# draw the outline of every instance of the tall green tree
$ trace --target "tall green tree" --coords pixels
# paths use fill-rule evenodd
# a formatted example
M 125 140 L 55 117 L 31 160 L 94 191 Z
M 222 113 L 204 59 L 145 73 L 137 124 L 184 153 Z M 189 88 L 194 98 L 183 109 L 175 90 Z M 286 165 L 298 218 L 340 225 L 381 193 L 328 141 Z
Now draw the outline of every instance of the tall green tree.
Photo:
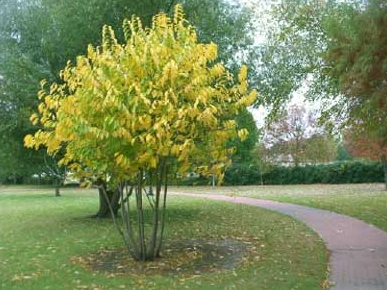
M 256 106 L 263 106 L 270 110 L 269 117 L 275 117 L 285 107 L 296 92 L 302 89 L 308 98 L 313 100 L 337 94 L 337 89 L 323 73 L 323 53 L 326 46 L 327 38 L 324 28 L 324 21 L 337 4 L 333 1 L 307 0 L 283 0 L 270 5 L 265 16 L 266 24 L 261 26 L 261 33 L 264 37 L 264 41 L 256 48 L 253 60 L 256 64 L 255 74 L 252 78 L 259 88 L 260 96 L 257 100 Z

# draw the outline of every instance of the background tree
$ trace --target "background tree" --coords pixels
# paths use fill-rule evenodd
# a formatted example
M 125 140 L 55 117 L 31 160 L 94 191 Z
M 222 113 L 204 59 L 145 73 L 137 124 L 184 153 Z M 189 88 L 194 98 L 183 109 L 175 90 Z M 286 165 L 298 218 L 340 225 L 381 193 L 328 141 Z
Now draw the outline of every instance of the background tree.
M 326 71 L 329 76 L 337 80 L 342 96 L 341 105 L 346 108 L 347 117 L 346 124 L 351 129 L 350 146 L 352 154 L 380 159 L 386 168 L 387 128 L 387 102 L 386 98 L 387 92 L 387 33 L 385 28 L 387 24 L 387 10 L 386 1 L 370 0 L 358 6 L 343 4 L 338 12 L 330 17 L 325 25 L 329 39 L 328 45 L 325 55 L 326 65 Z M 386 190 L 387 188 L 387 175 L 386 177 Z
M 349 153 L 354 157 L 360 157 L 369 159 L 374 160 L 380 160 L 383 166 L 385 183 L 385 187 L 387 191 L 387 146 L 384 146 L 384 141 L 381 141 L 374 139 L 369 138 L 367 133 L 362 135 L 358 130 L 347 130 L 345 136 L 345 144 L 348 149 Z
M 120 41 L 125 38 L 121 26 L 123 19 L 133 14 L 138 15 L 146 25 L 150 25 L 152 16 L 159 12 L 169 13 L 175 2 L 180 2 L 184 4 L 188 19 L 197 27 L 199 39 L 204 42 L 215 41 L 219 47 L 219 59 L 234 71 L 234 67 L 241 59 L 236 57 L 252 49 L 251 12 L 242 6 L 234 5 L 227 1 L 197 0 L 183 1 L 165 0 L 155 1 L 151 0 L 137 1 L 112 0 L 74 1 L 66 0 L 62 1 L 48 0 L 26 1 L 2 0 L 0 13 L 0 140 L 3 146 L 0 147 L 0 156 L 7 156 L 0 159 L 1 174 L 6 182 L 11 177 L 13 181 L 23 182 L 23 178 L 35 174 L 40 175 L 45 164 L 43 152 L 33 152 L 22 147 L 23 136 L 38 129 L 27 120 L 38 103 L 35 96 L 41 79 L 46 79 L 50 82 L 60 82 L 59 72 L 66 64 L 68 60 L 75 61 L 77 55 L 85 54 L 87 44 L 101 45 L 100 30 L 105 23 L 114 28 Z M 100 191 L 100 206 L 96 216 L 101 217 L 109 217 L 109 209 Z M 117 195 L 114 189 L 108 188 L 108 196 L 118 210 Z
M 260 143 L 257 143 L 255 148 L 253 152 L 254 156 L 254 163 L 256 163 L 259 169 L 260 183 L 262 185 L 264 185 L 264 181 L 263 176 L 267 173 L 273 168 L 273 164 L 272 160 L 273 160 L 272 156 L 270 156 L 270 151 L 265 145 L 263 142 L 258 142 Z
M 44 161 L 45 165 L 42 170 L 42 174 L 49 177 L 51 179 L 50 180 L 54 181 L 55 189 L 55 196 L 57 197 L 61 196 L 60 191 L 60 187 L 64 185 L 68 171 L 66 166 L 59 165 L 58 163 L 60 159 L 58 156 L 53 157 L 47 154 L 47 153 L 45 154 L 44 155 Z
M 387 24 L 386 2 L 382 0 L 353 1 L 294 0 L 296 1 L 282 1 L 270 7 L 268 17 L 270 29 L 266 30 L 266 41 L 257 50 L 257 63 L 261 64 L 256 72 L 262 98 L 257 101 L 257 105 L 263 104 L 271 107 L 274 116 L 300 88 L 305 89 L 307 99 L 320 101 L 323 110 L 322 119 L 326 121 L 333 118 L 340 127 L 355 128 L 364 138 L 379 143 L 378 148 L 384 148 L 387 143 L 387 125 L 386 91 L 387 36 L 385 28 Z
M 265 22 L 260 28 L 264 39 L 256 48 L 255 53 L 252 57 L 257 68 L 254 72 L 252 79 L 260 89 L 260 97 L 256 102 L 255 106 L 263 106 L 269 110 L 269 120 L 286 107 L 296 92 L 302 89 L 305 97 L 311 100 L 323 100 L 327 97 L 337 96 L 337 88 L 324 73 L 323 56 L 327 41 L 327 36 L 324 29 L 324 20 L 337 5 L 335 1 L 305 0 L 282 1 L 270 3 L 263 18 Z
M 131 21 L 124 21 L 123 28 L 125 39 L 124 45 L 119 44 L 110 26 L 104 26 L 102 48 L 89 45 L 86 56 L 78 56 L 75 65 L 68 64 L 61 74 L 63 84 L 52 83 L 48 91 L 44 90 L 45 82 L 41 82 L 43 88 L 39 93 L 39 114 L 31 115 L 31 121 L 42 125 L 43 129 L 25 137 L 25 145 L 37 149 L 42 145 L 46 147 L 48 154 L 54 155 L 63 150 L 65 155 L 59 162 L 100 187 L 106 196 L 105 183 L 117 188 L 121 201 L 121 214 L 124 225 L 124 231 L 116 220 L 111 204 L 107 199 L 113 219 L 130 253 L 137 260 L 152 260 L 160 254 L 164 230 L 168 177 L 172 168 L 183 174 L 193 171 L 206 175 L 216 175 L 220 183 L 234 148 L 230 146 L 232 140 L 238 137 L 242 140 L 247 139 L 248 131 L 244 128 L 238 128 L 234 117 L 253 103 L 257 94 L 255 90 L 248 92 L 247 69 L 244 65 L 238 75 L 238 82 L 234 83 L 232 74 L 220 63 L 215 61 L 217 57 L 217 47 L 214 43 L 204 44 L 198 42 L 196 31 L 184 17 L 181 5 L 176 5 L 172 20 L 164 14 L 158 14 L 153 18 L 151 28 L 144 28 L 139 18 L 133 16 Z M 145 178 L 151 172 L 156 189 L 154 199 L 149 203 L 153 213 L 148 239 L 144 212 Z M 130 205 L 134 198 L 136 210 L 137 232 L 133 228 Z
M 273 162 L 287 162 L 293 164 L 297 167 L 301 163 L 320 163 L 329 162 L 335 159 L 337 148 L 337 143 L 332 135 L 322 126 L 317 121 L 317 116 L 313 112 L 307 113 L 303 106 L 291 105 L 287 111 L 283 111 L 276 121 L 273 121 L 268 124 L 265 131 L 264 141 Z
M 309 123 L 307 117 L 305 108 L 300 106 L 292 105 L 287 111 L 283 111 L 276 122 L 272 122 L 266 127 L 265 134 L 265 142 L 276 157 L 286 160 L 289 156 L 291 162 L 297 167 L 302 160 L 302 157 L 304 153 L 304 146 L 303 141 L 308 137 L 309 131 Z
M 250 112 L 246 109 L 242 110 L 234 117 L 238 128 L 246 128 L 249 132 L 246 140 L 242 141 L 239 139 L 235 139 L 230 142 L 230 146 L 235 147 L 235 152 L 232 157 L 232 165 L 226 170 L 225 177 L 225 184 L 231 184 L 237 180 L 242 181 L 243 184 L 248 184 L 252 182 L 251 175 L 253 175 L 254 167 L 257 165 L 256 160 L 255 147 L 258 141 L 258 129 L 254 119 Z M 201 176 L 193 178 L 197 180 L 195 181 L 206 183 L 215 186 L 216 181 L 214 175 L 208 181 L 205 177 Z M 236 176 L 239 175 L 239 178 Z
M 386 1 L 370 0 L 358 6 L 343 3 L 326 21 L 326 32 L 329 39 L 324 58 L 326 62 L 325 70 L 329 77 L 337 80 L 345 107 L 347 109 L 348 121 L 358 128 L 364 128 L 367 133 L 377 138 L 387 139 L 386 110 L 387 102 L 385 97 L 387 93 L 387 52 L 386 48 L 387 40 L 387 34 L 385 28 L 387 24 L 387 12 Z
M 304 141 L 304 154 L 303 158 L 304 162 L 309 164 L 328 163 L 334 161 L 337 155 L 338 144 L 334 137 L 330 134 L 326 132 L 318 133 L 313 134 Z
M 233 163 L 251 163 L 252 161 L 253 151 L 258 141 L 258 136 L 259 132 L 254 119 L 250 112 L 246 109 L 239 112 L 235 117 L 238 127 L 245 128 L 249 131 L 249 135 L 247 136 L 246 140 L 242 141 L 239 139 L 237 139 L 232 142 L 232 146 L 236 148 L 235 153 L 232 158 Z
M 272 107 L 274 113 L 284 106 L 300 88 L 304 89 L 306 98 L 310 100 L 319 100 L 325 113 L 321 116 L 326 119 L 334 118 L 341 124 L 361 125 L 368 127 L 366 131 L 378 138 L 386 135 L 386 102 L 384 97 L 386 93 L 386 42 L 387 37 L 385 32 L 387 9 L 384 0 L 348 1 L 293 0 L 295 1 L 281 1 L 271 6 L 267 17 L 269 29 L 265 28 L 266 41 L 257 48 L 256 60 L 260 65 L 256 72 L 256 80 L 259 84 L 261 97 L 256 103 Z
M 337 150 L 336 161 L 345 161 L 352 160 L 352 157 L 346 145 L 343 141 L 340 141 L 338 144 Z

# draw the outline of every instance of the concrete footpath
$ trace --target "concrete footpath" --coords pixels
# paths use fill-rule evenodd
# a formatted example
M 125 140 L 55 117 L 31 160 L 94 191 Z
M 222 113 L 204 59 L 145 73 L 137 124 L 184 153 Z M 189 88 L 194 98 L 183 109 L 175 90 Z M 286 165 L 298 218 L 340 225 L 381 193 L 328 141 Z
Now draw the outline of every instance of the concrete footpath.
M 387 290 L 387 233 L 362 221 L 340 214 L 293 204 L 243 197 L 232 197 L 224 195 L 184 193 L 173 193 L 172 195 L 201 198 L 244 204 L 261 207 L 288 215 L 301 221 L 314 230 L 325 242 L 330 252 L 330 267 L 331 271 L 329 280 L 334 283 L 330 290 Z

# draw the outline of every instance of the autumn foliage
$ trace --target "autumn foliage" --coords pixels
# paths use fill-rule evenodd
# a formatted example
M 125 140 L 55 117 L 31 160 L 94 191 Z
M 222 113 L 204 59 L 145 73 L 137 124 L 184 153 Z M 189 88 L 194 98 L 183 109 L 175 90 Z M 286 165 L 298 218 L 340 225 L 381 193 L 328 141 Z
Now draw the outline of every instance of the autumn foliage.
M 53 83 L 49 88 L 43 80 L 40 95 L 39 113 L 31 115 L 31 121 L 42 126 L 36 133 L 25 137 L 25 146 L 37 149 L 44 145 L 51 156 L 63 151 L 63 157 L 60 161 L 80 176 L 89 180 L 103 180 L 118 187 L 124 200 L 123 188 L 130 183 L 127 196 L 136 195 L 137 206 L 141 205 L 145 175 L 152 174 L 156 180 L 156 206 L 160 204 L 161 183 L 167 184 L 167 175 L 173 170 L 182 175 L 193 170 L 203 175 L 216 175 L 221 182 L 226 167 L 230 164 L 230 157 L 234 151 L 229 141 L 236 138 L 245 139 L 249 131 L 238 127 L 234 119 L 237 114 L 255 101 L 257 93 L 253 90 L 249 92 L 247 81 L 247 68 L 243 65 L 235 82 L 231 73 L 221 63 L 217 63 L 217 45 L 213 43 L 203 44 L 198 42 L 195 30 L 184 17 L 181 5 L 176 5 L 173 19 L 162 13 L 154 16 L 151 28 L 144 28 L 139 18 L 133 16 L 130 21 L 124 20 L 125 44 L 119 44 L 111 27 L 104 25 L 102 47 L 88 46 L 87 55 L 78 57 L 75 64 L 69 63 L 61 73 L 62 84 Z M 137 247 L 140 254 L 139 259 L 153 258 L 156 253 L 146 251 L 143 241 Z M 148 249 L 153 248 L 157 235 L 158 215 L 154 230 L 156 237 L 152 237 Z M 139 236 L 145 232 L 139 227 Z M 156 207 L 155 215 L 159 214 Z M 139 218 L 139 224 L 144 222 Z M 132 239 L 129 233 L 128 240 Z
M 61 163 L 70 165 L 73 170 L 79 172 L 86 166 L 90 173 L 99 175 L 108 173 L 118 180 L 129 178 L 138 172 L 139 168 L 148 169 L 156 168 L 163 157 L 176 157 L 179 162 L 179 172 L 183 173 L 194 168 L 201 172 L 220 175 L 227 164 L 231 149 L 226 147 L 227 141 L 239 135 L 242 139 L 246 137 L 247 131 L 243 129 L 238 131 L 234 117 L 240 109 L 252 104 L 257 96 L 255 91 L 247 92 L 248 88 L 246 79 L 247 69 L 243 66 L 239 74 L 239 83 L 233 84 L 233 76 L 219 63 L 208 65 L 217 59 L 217 47 L 215 43 L 203 44 L 198 43 L 196 32 L 184 19 L 181 10 L 178 5 L 172 22 L 164 13 L 154 17 L 152 29 L 143 28 L 139 19 L 134 17 L 123 25 L 127 42 L 123 45 L 118 44 L 112 29 L 106 25 L 103 29 L 103 48 L 89 46 L 87 55 L 78 57 L 75 65 L 69 64 L 61 73 L 63 84 L 52 84 L 47 92 L 45 82 L 41 82 L 43 88 L 39 93 L 39 114 L 34 114 L 30 119 L 35 123 L 41 123 L 44 127 L 33 136 L 29 135 L 25 138 L 25 146 L 39 148 L 42 144 L 50 154 L 54 154 L 65 146 L 65 155 Z
M 360 157 L 367 158 L 373 160 L 380 160 L 381 156 L 387 154 L 387 148 L 380 145 L 380 143 L 372 139 L 365 137 L 358 137 L 354 138 L 354 137 L 347 136 L 345 141 L 349 151 L 352 156 L 356 157 Z

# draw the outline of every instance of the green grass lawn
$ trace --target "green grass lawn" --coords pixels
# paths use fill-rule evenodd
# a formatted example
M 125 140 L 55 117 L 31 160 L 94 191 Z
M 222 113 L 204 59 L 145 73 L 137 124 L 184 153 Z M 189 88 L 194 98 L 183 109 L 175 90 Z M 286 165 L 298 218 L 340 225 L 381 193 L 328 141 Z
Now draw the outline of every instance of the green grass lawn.
M 120 249 L 124 246 L 111 221 L 86 218 L 96 211 L 98 199 L 96 192 L 89 190 L 66 189 L 59 198 L 54 197 L 53 191 L 48 188 L 27 190 L 7 188 L 1 188 L 0 193 L 0 289 L 10 290 L 79 289 L 101 290 L 114 289 L 225 289 L 252 290 L 267 289 L 280 290 L 301 289 L 308 290 L 319 289 L 326 276 L 327 262 L 327 254 L 324 244 L 317 235 L 301 223 L 282 215 L 254 207 L 197 199 L 174 197 L 169 198 L 166 240 L 188 239 L 221 240 L 225 238 L 242 239 L 253 242 L 252 246 L 255 250 L 248 253 L 248 262 L 238 264 L 235 269 L 204 273 L 199 275 L 163 274 L 149 276 L 135 275 L 116 275 L 101 271 L 93 271 L 73 262 L 73 257 L 86 257 L 102 249 Z
M 338 185 L 319 184 L 315 185 L 301 185 L 267 186 L 246 186 L 224 187 L 213 188 L 209 187 L 173 187 L 173 191 L 195 192 L 206 193 L 214 193 L 241 196 L 245 196 L 299 204 L 328 210 L 348 215 L 357 218 L 374 225 L 386 231 L 387 231 L 387 191 L 384 190 L 384 184 L 344 184 Z

